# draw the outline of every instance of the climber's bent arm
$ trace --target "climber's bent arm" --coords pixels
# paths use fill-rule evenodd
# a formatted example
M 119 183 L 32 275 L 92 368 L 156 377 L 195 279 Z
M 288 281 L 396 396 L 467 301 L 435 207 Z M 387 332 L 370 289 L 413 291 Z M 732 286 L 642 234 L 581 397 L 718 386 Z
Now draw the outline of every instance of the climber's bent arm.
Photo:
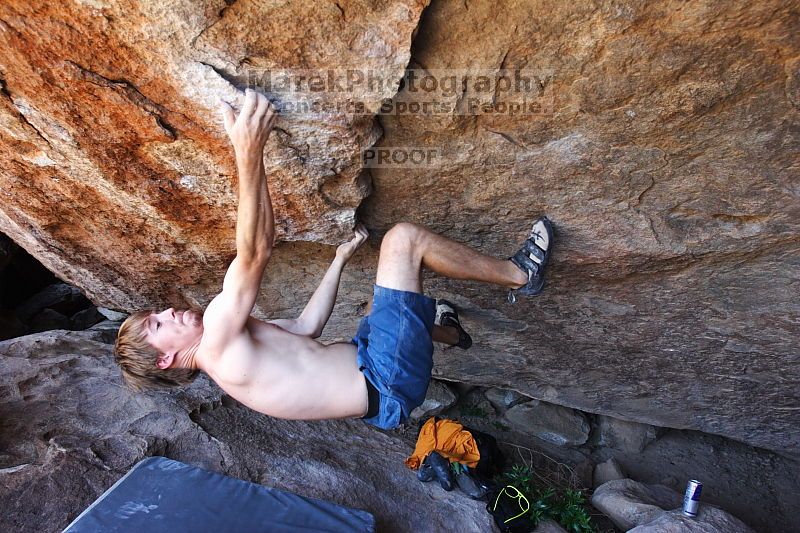
M 301 314 L 297 319 L 282 319 L 269 321 L 295 334 L 317 338 L 321 335 L 324 328 L 331 315 L 337 296 L 342 272 L 345 266 L 359 248 L 366 240 L 368 236 L 368 232 L 364 226 L 360 224 L 355 228 L 353 238 L 337 248 L 334 260 Z
M 342 271 L 346 263 L 345 259 L 337 256 L 333 261 L 322 280 L 299 317 L 294 320 L 295 333 L 317 338 L 321 335 L 324 328 L 331 315 L 337 296 Z
M 331 315 L 337 296 L 342 272 L 344 267 L 358 249 L 367 240 L 368 232 L 364 226 L 360 224 L 355 228 L 353 238 L 337 248 L 335 257 L 322 280 L 299 317 L 295 319 L 281 319 L 269 321 L 292 333 L 318 339 L 324 328 Z

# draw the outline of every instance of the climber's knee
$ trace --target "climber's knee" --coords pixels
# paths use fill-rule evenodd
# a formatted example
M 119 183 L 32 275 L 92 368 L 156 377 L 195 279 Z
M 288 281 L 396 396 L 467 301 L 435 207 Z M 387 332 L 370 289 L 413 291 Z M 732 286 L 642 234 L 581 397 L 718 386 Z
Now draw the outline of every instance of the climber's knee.
M 403 222 L 395 225 L 385 234 L 380 251 L 376 283 L 385 287 L 416 292 L 422 292 L 420 274 L 421 269 L 422 249 L 425 229 L 419 225 Z
M 383 241 L 383 245 L 397 247 L 412 247 L 416 245 L 423 232 L 423 228 L 417 224 L 406 222 L 401 222 L 394 225 L 385 235 Z

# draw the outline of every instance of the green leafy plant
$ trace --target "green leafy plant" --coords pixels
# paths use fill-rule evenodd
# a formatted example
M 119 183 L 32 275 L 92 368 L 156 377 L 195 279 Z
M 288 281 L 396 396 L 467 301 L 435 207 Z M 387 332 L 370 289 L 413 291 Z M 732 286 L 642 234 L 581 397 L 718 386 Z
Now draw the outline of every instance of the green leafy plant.
M 580 490 L 565 489 L 553 503 L 552 510 L 552 516 L 557 521 L 568 531 L 574 533 L 590 533 L 594 531 L 591 521 L 585 506 L 586 502 L 583 494 Z
M 539 480 L 531 468 L 524 466 L 515 465 L 508 471 L 501 475 L 501 482 L 515 487 L 527 497 L 530 503 L 529 517 L 535 527 L 542 520 L 552 519 L 571 533 L 593 533 L 595 529 L 586 508 L 586 500 L 582 491 L 570 489 L 559 489 L 546 485 Z

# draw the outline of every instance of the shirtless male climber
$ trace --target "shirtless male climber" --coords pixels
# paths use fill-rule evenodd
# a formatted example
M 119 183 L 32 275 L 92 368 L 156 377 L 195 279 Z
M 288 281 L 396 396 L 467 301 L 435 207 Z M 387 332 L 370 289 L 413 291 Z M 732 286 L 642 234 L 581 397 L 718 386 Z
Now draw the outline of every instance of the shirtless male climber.
M 545 216 L 537 220 L 520 250 L 510 260 L 493 258 L 411 223 L 397 223 L 385 235 L 381 245 L 371 310 L 361 321 L 353 340 L 325 345 L 314 339 L 319 338 L 335 304 L 342 269 L 368 235 L 364 227 L 357 227 L 353 239 L 337 248 L 335 258 L 299 318 L 262 321 L 251 316 L 274 242 L 274 218 L 263 163 L 263 151 L 276 117 L 275 109 L 265 96 L 248 89 L 238 118 L 230 106 L 222 103 L 224 126 L 234 148 L 239 178 L 239 200 L 236 227 L 236 255 L 225 275 L 222 290 L 202 313 L 190 310 L 149 310 L 132 314 L 121 326 L 114 352 L 127 384 L 136 389 L 189 384 L 202 369 L 229 395 L 254 410 L 277 418 L 300 419 L 360 418 L 383 429 L 397 427 L 424 400 L 432 369 L 433 340 L 467 348 L 469 344 L 453 308 L 442 304 L 436 326 L 437 302 L 423 293 L 421 271 L 423 266 L 449 278 L 488 282 L 515 290 L 517 294 L 536 295 L 543 289 L 544 273 L 553 240 L 552 226 Z

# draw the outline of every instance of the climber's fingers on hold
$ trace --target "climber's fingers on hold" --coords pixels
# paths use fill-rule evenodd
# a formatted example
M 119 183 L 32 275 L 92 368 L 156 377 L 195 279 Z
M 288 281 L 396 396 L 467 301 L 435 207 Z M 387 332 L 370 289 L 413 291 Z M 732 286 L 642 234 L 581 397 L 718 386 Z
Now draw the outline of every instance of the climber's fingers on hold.
M 245 90 L 245 98 L 243 106 L 240 115 L 241 118 L 246 121 L 249 121 L 255 110 L 258 102 L 258 94 L 257 92 L 249 88 Z
M 257 94 L 257 100 L 256 109 L 253 116 L 253 119 L 263 123 L 268 113 L 269 105 L 270 103 L 266 96 L 262 94 Z
M 220 111 L 222 115 L 225 130 L 229 133 L 235 122 L 235 115 L 233 109 L 227 102 L 220 100 Z
M 277 114 L 276 108 L 269 99 L 265 97 L 266 104 L 266 108 L 264 114 L 262 118 L 262 123 L 267 124 L 265 125 L 270 126 L 274 121 Z

